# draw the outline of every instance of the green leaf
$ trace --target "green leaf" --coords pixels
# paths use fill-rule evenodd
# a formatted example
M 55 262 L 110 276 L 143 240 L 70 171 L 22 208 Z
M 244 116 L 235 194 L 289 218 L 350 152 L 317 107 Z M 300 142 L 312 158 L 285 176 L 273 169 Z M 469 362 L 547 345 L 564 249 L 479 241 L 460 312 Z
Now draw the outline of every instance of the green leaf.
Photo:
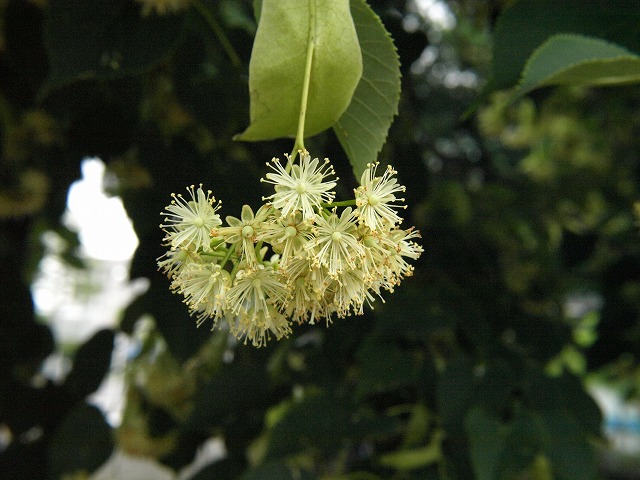
M 543 86 L 565 84 L 602 85 L 610 85 L 640 82 L 640 57 L 617 45 L 599 39 L 575 35 L 561 34 L 550 37 L 542 46 L 537 49 L 527 62 L 520 82 L 514 96 L 520 96 L 532 90 Z
M 273 460 L 303 451 L 308 448 L 325 452 L 334 452 L 341 447 L 344 439 L 354 437 L 354 425 L 351 419 L 351 413 L 344 399 L 323 394 L 309 397 L 294 405 L 272 429 L 266 456 L 267 460 Z
M 551 461 L 558 478 L 565 480 L 592 480 L 597 478 L 597 465 L 595 452 L 587 440 L 584 430 L 575 419 L 556 410 L 541 413 L 548 432 L 547 456 Z
M 383 455 L 379 458 L 379 463 L 384 466 L 394 468 L 400 470 L 413 470 L 425 467 L 439 461 L 442 457 L 441 443 L 443 437 L 442 432 L 437 432 L 433 436 L 430 443 L 423 447 L 401 450 Z
M 511 400 L 512 392 L 517 388 L 515 385 L 515 377 L 513 367 L 507 360 L 500 358 L 491 361 L 487 361 L 484 366 L 483 374 L 478 376 L 476 390 L 474 396 L 474 403 L 482 406 L 489 411 L 503 411 L 508 407 Z
M 207 384 L 203 386 L 196 397 L 193 411 L 186 424 L 189 428 L 200 431 L 226 424 L 230 420 L 238 417 L 247 418 L 253 417 L 258 411 L 262 416 L 262 410 L 268 403 L 270 399 L 266 374 L 263 370 L 252 365 L 236 363 L 231 365 L 217 373 Z
M 357 357 L 361 368 L 361 376 L 358 383 L 356 392 L 358 396 L 365 396 L 376 393 L 392 391 L 401 387 L 415 383 L 416 365 L 409 352 L 401 349 L 395 344 L 383 341 L 369 337 L 363 344 L 357 353 Z
M 74 474 L 82 471 L 91 472 L 95 470 L 107 460 L 113 449 L 112 433 L 101 412 L 95 407 L 82 403 L 71 411 L 62 422 L 54 434 L 48 451 L 51 478 L 63 478 L 65 474 Z
M 442 420 L 443 427 L 450 433 L 461 433 L 463 420 L 475 390 L 475 380 L 472 363 L 468 358 L 461 356 L 452 359 L 447 364 L 438 381 L 436 392 L 438 414 Z
M 351 472 L 347 474 L 334 477 L 328 477 L 327 480 L 382 480 L 382 477 L 369 472 L 362 472 Z
M 264 0 L 261 7 L 260 20 L 253 47 L 249 69 L 250 111 L 251 125 L 235 139 L 248 141 L 267 140 L 282 137 L 292 137 L 296 135 L 305 80 L 305 68 L 308 56 L 312 57 L 304 136 L 312 136 L 328 128 L 336 122 L 348 106 L 362 73 L 362 59 L 355 28 L 350 14 L 348 0 L 307 1 L 293 0 Z
M 55 0 L 50 2 L 45 25 L 44 36 L 50 64 L 50 73 L 42 93 L 46 95 L 50 89 L 77 80 L 92 78 L 111 78 L 140 73 L 166 58 L 179 39 L 184 19 L 183 15 L 151 15 L 143 18 L 138 4 L 129 0 L 118 0 L 90 2 L 79 2 L 72 0 Z
M 114 331 L 105 329 L 98 332 L 79 348 L 75 356 L 72 369 L 67 377 L 65 384 L 74 395 L 78 398 L 82 398 L 97 390 L 109 368 L 111 359 L 114 342 Z
M 504 443 L 506 434 L 506 429 L 498 419 L 493 416 L 488 414 L 484 409 L 476 407 L 468 412 L 465 418 L 465 425 L 470 441 L 470 454 L 476 480 L 494 480 L 498 478 L 498 470 L 502 454 L 505 447 Z
M 212 479 L 221 480 L 237 478 L 237 475 L 234 474 L 234 469 L 231 461 L 227 458 L 213 462 L 200 470 L 194 476 L 188 477 L 192 480 L 210 480 Z
M 413 447 L 418 445 L 425 440 L 432 425 L 431 413 L 422 403 L 417 403 L 412 407 L 410 416 L 405 428 L 402 444 L 403 447 Z
M 184 40 L 176 50 L 172 71 L 176 96 L 181 106 L 210 129 L 217 138 L 229 138 L 247 123 L 249 100 L 246 90 L 246 80 L 241 79 L 241 73 L 233 65 L 226 54 L 209 38 L 201 34 L 202 29 L 210 28 L 201 19 L 194 19 L 195 28 L 184 35 Z
M 524 396 L 531 407 L 541 412 L 557 410 L 575 418 L 584 430 L 591 435 L 597 436 L 601 434 L 602 416 L 598 406 L 593 399 L 586 391 L 579 377 L 567 374 L 553 378 L 548 376 L 542 371 L 538 369 L 533 369 L 528 372 L 523 391 Z
M 316 477 L 307 471 L 292 467 L 283 462 L 270 462 L 248 471 L 241 477 L 241 480 L 312 480 Z
M 545 447 L 546 429 L 542 420 L 538 414 L 527 410 L 523 410 L 517 414 L 513 421 L 509 423 L 504 442 L 505 447 L 502 452 L 499 471 L 500 475 L 498 478 L 515 478 L 533 465 L 535 461 L 543 452 Z
M 442 300 L 434 295 L 433 292 L 427 292 L 418 285 L 408 284 L 389 296 L 388 300 L 380 308 L 376 307 L 378 322 L 376 326 L 380 334 L 389 338 L 412 338 L 428 339 L 433 333 L 456 327 L 456 313 L 453 308 L 443 309 Z M 460 303 L 456 303 L 456 307 L 464 303 L 460 299 Z
M 330 456 L 347 445 L 366 439 L 397 438 L 400 425 L 393 417 L 362 410 L 355 411 L 348 398 L 338 396 L 322 392 L 293 403 L 281 416 L 268 433 L 268 442 L 265 459 L 269 461 L 309 452 L 320 453 Z
M 253 0 L 253 10 L 255 19 L 258 24 L 260 20 L 262 6 L 263 0 Z
M 556 0 L 515 0 L 504 9 L 498 21 L 494 32 L 492 69 L 493 85 L 495 89 L 509 88 L 517 84 L 527 61 L 534 51 L 539 47 L 552 35 L 570 33 L 601 38 L 626 48 L 633 52 L 640 53 L 640 10 L 635 0 L 612 0 L 605 2 L 590 2 L 589 8 L 584 8 L 584 0 L 564 0 L 560 2 Z
M 351 0 L 351 11 L 362 50 L 363 62 L 363 73 L 348 108 L 333 127 L 336 134 L 351 163 L 355 176 L 359 179 L 367 164 L 375 162 L 377 156 L 386 140 L 388 131 L 395 115 L 397 114 L 401 87 L 399 58 L 392 40 L 379 18 L 363 0 Z

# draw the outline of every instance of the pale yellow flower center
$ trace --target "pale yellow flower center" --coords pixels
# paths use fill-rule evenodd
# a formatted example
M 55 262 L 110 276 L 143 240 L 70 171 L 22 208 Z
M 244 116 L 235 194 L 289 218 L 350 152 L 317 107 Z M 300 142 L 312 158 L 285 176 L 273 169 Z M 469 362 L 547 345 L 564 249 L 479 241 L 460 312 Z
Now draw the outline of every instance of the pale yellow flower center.
M 338 231 L 336 231 L 332 233 L 331 237 L 333 241 L 339 242 L 342 238 L 342 233 Z
M 242 232 L 241 233 L 243 237 L 248 238 L 249 238 L 253 237 L 254 233 L 254 228 L 249 225 L 247 225 L 242 228 Z
M 298 182 L 297 183 L 295 189 L 298 194 L 302 194 L 306 192 L 307 190 L 307 185 L 304 183 L 300 181 Z
M 374 237 L 370 236 L 366 236 L 363 241 L 364 245 L 369 248 L 376 246 L 378 243 L 377 239 Z
M 289 238 L 296 236 L 297 232 L 297 230 L 295 227 L 291 226 L 287 226 L 285 229 L 285 236 Z
M 373 194 L 372 194 L 368 196 L 368 201 L 369 205 L 374 206 L 378 205 L 381 201 L 380 199 L 377 195 Z

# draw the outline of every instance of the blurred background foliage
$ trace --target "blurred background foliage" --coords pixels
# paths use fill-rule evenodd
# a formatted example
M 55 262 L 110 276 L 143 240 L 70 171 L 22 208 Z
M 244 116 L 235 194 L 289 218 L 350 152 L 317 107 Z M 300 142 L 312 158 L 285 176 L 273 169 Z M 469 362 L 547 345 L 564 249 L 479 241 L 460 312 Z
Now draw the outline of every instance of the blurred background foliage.
M 9 479 L 88 478 L 116 452 L 153 460 L 168 473 L 183 470 L 209 438 L 224 440 L 225 456 L 184 478 L 303 479 L 556 479 L 635 478 L 632 467 L 614 477 L 600 410 L 586 387 L 603 384 L 631 402 L 640 400 L 640 244 L 638 236 L 640 141 L 640 91 L 636 86 L 594 87 L 570 85 L 541 88 L 516 99 L 506 90 L 517 83 L 525 60 L 544 39 L 557 32 L 597 35 L 639 53 L 640 10 L 618 0 L 589 16 L 580 2 L 561 2 L 560 13 L 548 2 L 465 1 L 369 0 L 396 42 L 404 78 L 399 112 L 379 159 L 395 166 L 407 191 L 407 222 L 420 228 L 424 250 L 414 276 L 364 316 L 337 320 L 330 327 L 305 325 L 290 338 L 259 349 L 236 344 L 223 332 L 198 328 L 155 265 L 162 252 L 159 217 L 171 194 L 201 181 L 224 201 L 224 215 L 239 211 L 242 204 L 258 205 L 265 192 L 256 187 L 266 161 L 291 149 L 291 140 L 239 144 L 230 138 L 248 125 L 248 63 L 256 27 L 251 0 L 197 0 L 177 12 L 143 14 L 144 3 L 131 0 L 0 0 L 0 225 L 0 281 L 2 285 L 0 320 L 0 477 Z M 76 234 L 61 221 L 70 184 L 80 177 L 81 160 L 88 156 L 98 156 L 106 163 L 106 188 L 123 201 L 140 243 L 131 262 L 130 278 L 147 277 L 150 288 L 120 313 L 115 327 L 100 330 L 79 345 L 59 344 L 47 319 L 36 316 L 30 290 L 44 251 L 40 235 L 52 229 L 65 241 L 58 254 L 74 269 L 87 268 Z M 125 368 L 124 411 L 117 425 L 87 399 L 109 373 L 116 339 L 124 334 L 131 340 Z M 357 184 L 334 133 L 326 132 L 308 140 L 308 150 L 330 158 L 348 189 Z M 48 378 L 42 371 L 43 360 L 60 349 L 72 362 L 63 378 Z M 525 10 L 528 2 L 536 5 L 538 17 Z

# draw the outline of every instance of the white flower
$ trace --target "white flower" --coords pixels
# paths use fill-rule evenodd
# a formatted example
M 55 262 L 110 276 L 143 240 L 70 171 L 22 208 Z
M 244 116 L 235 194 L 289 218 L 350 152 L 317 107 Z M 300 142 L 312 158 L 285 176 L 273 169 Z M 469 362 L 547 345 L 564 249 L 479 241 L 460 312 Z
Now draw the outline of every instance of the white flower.
M 180 194 L 172 194 L 173 199 L 162 214 L 165 218 L 166 223 L 161 226 L 167 234 L 165 238 L 170 244 L 172 249 L 192 247 L 206 251 L 210 251 L 210 230 L 222 224 L 219 216 L 216 212 L 220 206 L 219 202 L 214 206 L 215 199 L 211 194 L 210 190 L 205 193 L 201 184 L 196 191 L 192 184 L 187 190 L 192 198 L 188 201 Z
M 227 296 L 228 311 L 234 316 L 230 320 L 231 331 L 238 339 L 243 337 L 257 347 L 264 345 L 272 333 L 279 339 L 291 332 L 289 321 L 279 311 L 287 295 L 287 290 L 278 273 L 273 268 L 260 265 L 255 269 L 240 270 L 237 274 L 234 283 Z
M 158 268 L 171 279 L 175 276 L 179 275 L 186 265 L 187 261 L 190 257 L 197 257 L 197 254 L 186 249 L 170 249 L 157 259 Z
M 198 264 L 200 263 L 190 263 L 186 267 L 174 281 L 173 289 L 184 295 L 186 303 L 192 311 L 205 312 L 209 316 L 213 316 L 220 317 L 224 309 L 226 293 L 230 286 L 230 274 L 218 264 L 210 263 Z
M 258 265 L 256 269 L 247 269 L 238 271 L 233 284 L 227 295 L 227 302 L 230 309 L 235 315 L 242 314 L 264 312 L 268 315 L 268 304 L 280 304 L 286 296 L 286 288 L 280 277 L 272 267 L 266 267 L 262 265 Z
M 362 241 L 365 248 L 365 256 L 362 263 L 362 270 L 364 274 L 365 282 L 370 290 L 380 297 L 380 289 L 382 288 L 392 292 L 395 286 L 399 284 L 399 278 L 390 266 L 391 264 L 390 257 L 398 253 L 399 246 L 393 236 L 393 232 L 399 230 L 372 232 L 368 228 L 363 226 L 361 231 Z
M 193 284 L 194 291 L 196 287 L 195 283 L 199 281 L 203 293 L 207 291 L 206 295 L 202 296 L 199 303 L 190 305 L 191 314 L 197 314 L 197 324 L 198 328 L 206 319 L 213 318 L 212 330 L 217 324 L 218 320 L 224 316 L 226 308 L 226 296 L 231 284 L 230 273 L 216 265 L 206 268 L 211 272 L 208 279 L 206 276 L 206 270 L 200 273 L 200 278 L 193 280 Z M 184 302 L 189 303 L 187 297 Z
M 352 310 L 355 315 L 363 315 L 363 307 L 365 300 L 370 306 L 375 299 L 368 290 L 364 280 L 364 275 L 362 271 L 357 268 L 352 270 L 346 270 L 341 273 L 336 281 L 330 286 L 329 290 L 333 292 L 333 304 L 338 317 L 346 317 Z
M 254 214 L 250 206 L 243 205 L 240 219 L 232 216 L 227 216 L 226 220 L 228 227 L 213 228 L 210 233 L 215 239 L 222 238 L 224 242 L 235 246 L 242 259 L 252 268 L 256 266 L 258 261 L 255 249 L 255 245 L 264 223 L 268 219 L 271 209 L 269 206 L 264 205 Z
M 312 160 L 308 152 L 300 152 L 299 163 L 291 166 L 289 171 L 281 164 L 279 159 L 275 158 L 267 165 L 277 173 L 266 173 L 266 179 L 261 179 L 262 182 L 274 184 L 276 193 L 268 197 L 263 198 L 263 200 L 270 200 L 273 206 L 281 211 L 283 217 L 299 211 L 303 213 L 303 218 L 309 220 L 315 217 L 317 208 L 322 203 L 331 203 L 336 194 L 331 191 L 336 185 L 336 181 L 325 181 L 325 177 L 336 174 L 326 158 L 321 165 L 317 158 Z
M 325 294 L 327 285 L 331 283 L 331 279 L 327 276 L 326 268 L 319 266 L 313 266 L 310 260 L 303 257 L 298 257 L 291 262 L 290 267 L 286 272 L 288 284 L 291 292 L 286 302 L 284 313 L 289 317 L 300 324 L 307 322 L 311 324 L 325 316 L 329 310 L 326 303 Z
M 375 176 L 378 163 L 369 164 L 367 169 L 362 174 L 359 187 L 355 190 L 357 210 L 360 222 L 364 224 L 373 231 L 384 230 L 402 222 L 402 218 L 393 209 L 406 208 L 406 205 L 399 205 L 398 202 L 403 202 L 405 198 L 397 198 L 395 194 L 407 190 L 404 186 L 399 185 L 394 177 L 397 172 L 388 165 L 382 177 Z
M 265 241 L 270 243 L 274 252 L 280 254 L 279 264 L 280 268 L 286 268 L 290 261 L 295 258 L 300 256 L 305 257 L 306 255 L 304 248 L 312 236 L 309 222 L 302 219 L 302 214 L 299 212 L 288 216 L 279 218 L 272 223 L 263 224 L 263 232 L 257 239 L 261 241 Z
M 245 344 L 250 341 L 254 347 L 259 347 L 265 345 L 273 333 L 278 340 L 289 335 L 291 331 L 290 323 L 284 315 L 277 311 L 274 306 L 269 305 L 267 310 L 263 310 L 256 312 L 250 312 L 236 316 L 235 318 L 230 320 L 230 328 L 235 337 L 241 340 L 244 336 Z
M 287 302 L 285 312 L 292 320 L 296 321 L 300 324 L 308 320 L 310 307 L 317 302 L 316 297 L 310 287 L 310 284 L 306 282 L 304 277 L 298 277 L 293 283 L 293 287 L 291 297 Z
M 386 236 L 381 239 L 381 243 L 386 246 L 390 254 L 385 263 L 387 279 L 393 283 L 399 284 L 402 279 L 413 274 L 414 267 L 405 260 L 405 257 L 415 260 L 424 252 L 423 248 L 412 240 L 415 238 L 420 238 L 420 233 L 412 227 L 406 230 L 398 229 L 390 231 Z
M 364 256 L 364 249 L 356 237 L 357 226 L 355 222 L 355 212 L 349 207 L 344 209 L 340 217 L 334 211 L 326 217 L 317 216 L 315 229 L 316 241 L 307 245 L 307 249 L 312 250 L 312 260 L 314 264 L 326 267 L 329 276 L 335 278 L 346 268 L 357 269 L 357 261 Z

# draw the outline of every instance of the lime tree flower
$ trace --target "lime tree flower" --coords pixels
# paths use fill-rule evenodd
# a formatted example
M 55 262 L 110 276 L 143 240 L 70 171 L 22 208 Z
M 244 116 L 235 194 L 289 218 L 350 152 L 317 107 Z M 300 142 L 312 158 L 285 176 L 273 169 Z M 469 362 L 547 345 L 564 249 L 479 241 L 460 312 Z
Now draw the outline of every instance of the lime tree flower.
M 244 339 L 245 344 L 250 343 L 257 348 L 265 345 L 271 338 L 272 333 L 278 340 L 289 335 L 291 331 L 290 321 L 272 305 L 269 305 L 267 310 L 233 317 L 229 322 L 231 328 L 231 332 L 240 340 Z
M 413 228 L 407 230 L 397 229 L 390 232 L 387 239 L 386 244 L 389 249 L 390 255 L 386 264 L 388 269 L 387 274 L 387 278 L 395 280 L 395 284 L 399 285 L 401 280 L 408 276 L 413 275 L 414 267 L 407 262 L 406 258 L 416 260 L 423 252 L 423 248 L 413 240 L 420 237 L 420 233 Z
M 384 245 L 380 238 L 381 235 L 388 235 L 388 233 L 379 233 L 373 232 L 365 226 L 361 226 L 359 231 L 365 251 L 365 256 L 362 262 L 362 268 L 366 281 L 372 284 L 376 284 L 385 279 L 385 268 L 388 258 L 391 254 L 386 245 Z
M 247 264 L 253 268 L 258 264 L 258 261 L 255 249 L 258 236 L 263 228 L 263 224 L 268 218 L 271 208 L 267 205 L 263 205 L 255 214 L 249 205 L 243 205 L 240 218 L 229 216 L 226 217 L 227 227 L 213 228 L 210 231 L 211 236 L 220 238 L 226 243 L 230 244 L 235 247 L 236 251 Z
M 321 265 L 327 268 L 328 274 L 334 278 L 347 268 L 356 268 L 358 259 L 364 256 L 364 250 L 355 235 L 357 228 L 355 212 L 348 206 L 339 217 L 334 209 L 327 217 L 319 216 L 314 227 L 315 243 L 310 243 L 307 248 L 311 251 L 312 259 L 316 265 Z
M 199 324 L 207 318 L 214 318 L 214 325 L 223 315 L 226 305 L 226 296 L 231 284 L 230 274 L 218 264 L 209 262 L 210 263 L 189 263 L 172 282 L 172 289 L 183 295 L 191 312 L 198 314 Z
M 274 252 L 280 255 L 279 267 L 284 269 L 292 259 L 300 256 L 304 257 L 304 248 L 312 237 L 311 228 L 311 222 L 303 217 L 302 212 L 297 212 L 284 217 L 276 213 L 274 221 L 263 224 L 263 229 L 261 234 L 258 239 L 270 243 Z
M 228 307 L 235 314 L 245 314 L 249 312 L 268 311 L 268 304 L 280 304 L 286 295 L 286 288 L 279 275 L 272 267 L 265 267 L 261 265 L 256 269 L 248 269 L 240 270 L 237 274 L 233 285 L 228 294 Z
M 361 175 L 360 185 L 355 191 L 357 209 L 360 221 L 373 231 L 378 231 L 401 223 L 402 219 L 395 209 L 403 209 L 407 206 L 401 204 L 406 199 L 396 197 L 396 194 L 407 190 L 404 186 L 399 185 L 394 175 L 397 173 L 392 167 L 388 166 L 381 177 L 376 175 L 378 163 L 368 164 L 368 168 Z
M 248 269 L 240 270 L 236 276 L 234 283 L 227 295 L 228 309 L 236 317 L 231 326 L 232 330 L 238 337 L 243 337 L 257 346 L 261 346 L 269 337 L 269 332 L 273 332 L 278 339 L 290 332 L 289 324 L 278 310 L 285 298 L 287 293 L 285 285 L 282 281 L 281 275 L 272 268 L 260 265 L 257 269 Z
M 220 217 L 216 212 L 220 207 L 220 202 L 214 205 L 215 199 L 210 190 L 205 192 L 200 184 L 196 191 L 194 184 L 187 188 L 191 199 L 186 199 L 180 194 L 172 194 L 172 200 L 163 213 L 165 223 L 159 226 L 166 232 L 165 240 L 170 244 L 172 249 L 187 247 L 200 248 L 206 251 L 210 250 L 210 230 L 222 224 Z
M 289 291 L 289 296 L 285 308 L 286 314 L 294 321 L 300 324 L 307 322 L 314 325 L 317 320 L 330 317 L 332 311 L 327 302 L 326 292 L 327 286 L 333 281 L 328 276 L 326 268 L 312 264 L 311 260 L 305 257 L 299 256 L 292 260 L 286 272 Z
M 318 295 L 313 290 L 311 283 L 307 282 L 304 276 L 299 276 L 291 283 L 291 289 L 290 298 L 286 305 L 286 315 L 299 324 L 307 322 L 314 325 L 317 310 L 321 307 L 317 299 Z
M 274 158 L 269 166 L 272 170 L 262 181 L 273 185 L 275 193 L 263 199 L 265 203 L 255 212 L 245 204 L 239 217 L 227 216 L 224 226 L 217 212 L 220 207 L 210 192 L 193 186 L 188 188 L 189 199 L 176 194 L 164 213 L 165 243 L 169 250 L 157 260 L 158 266 L 171 280 L 170 290 L 183 296 L 190 313 L 197 317 L 197 326 L 212 318 L 213 328 L 225 326 L 237 338 L 258 347 L 265 345 L 272 338 L 280 339 L 291 334 L 293 324 L 326 322 L 327 327 L 335 318 L 364 314 L 365 304 L 372 309 L 377 298 L 383 300 L 383 292 L 393 292 L 403 279 L 413 274 L 412 260 L 417 260 L 424 250 L 416 241 L 421 235 L 413 228 L 400 228 L 402 221 L 398 211 L 406 207 L 398 195 L 406 189 L 397 183 L 395 170 L 388 166 L 380 177 L 376 175 L 378 164 L 368 165 L 352 198 L 334 203 L 336 181 L 327 178 L 335 174 L 327 159 L 323 163 L 301 150 L 295 163 L 289 157 L 286 167 Z
M 363 308 L 365 302 L 371 305 L 375 299 L 367 287 L 365 280 L 364 273 L 361 269 L 351 269 L 342 272 L 333 284 L 331 288 L 336 309 L 336 313 L 338 317 L 343 318 L 347 316 L 352 312 L 357 315 L 361 315 L 364 313 Z
M 270 200 L 273 206 L 280 211 L 283 217 L 301 211 L 305 219 L 313 219 L 321 203 L 329 203 L 334 200 L 335 194 L 332 190 L 336 185 L 336 181 L 326 179 L 330 176 L 336 175 L 328 159 L 321 163 L 317 157 L 312 160 L 308 152 L 300 152 L 299 162 L 292 165 L 290 157 L 286 156 L 290 169 L 283 167 L 278 158 L 273 158 L 271 162 L 266 164 L 276 173 L 268 173 L 261 181 L 273 184 L 276 192 L 262 200 Z
M 171 279 L 175 276 L 180 274 L 180 273 L 186 266 L 191 255 L 198 255 L 193 252 L 191 252 L 187 249 L 170 249 L 157 259 L 157 263 L 160 270 L 164 273 Z

